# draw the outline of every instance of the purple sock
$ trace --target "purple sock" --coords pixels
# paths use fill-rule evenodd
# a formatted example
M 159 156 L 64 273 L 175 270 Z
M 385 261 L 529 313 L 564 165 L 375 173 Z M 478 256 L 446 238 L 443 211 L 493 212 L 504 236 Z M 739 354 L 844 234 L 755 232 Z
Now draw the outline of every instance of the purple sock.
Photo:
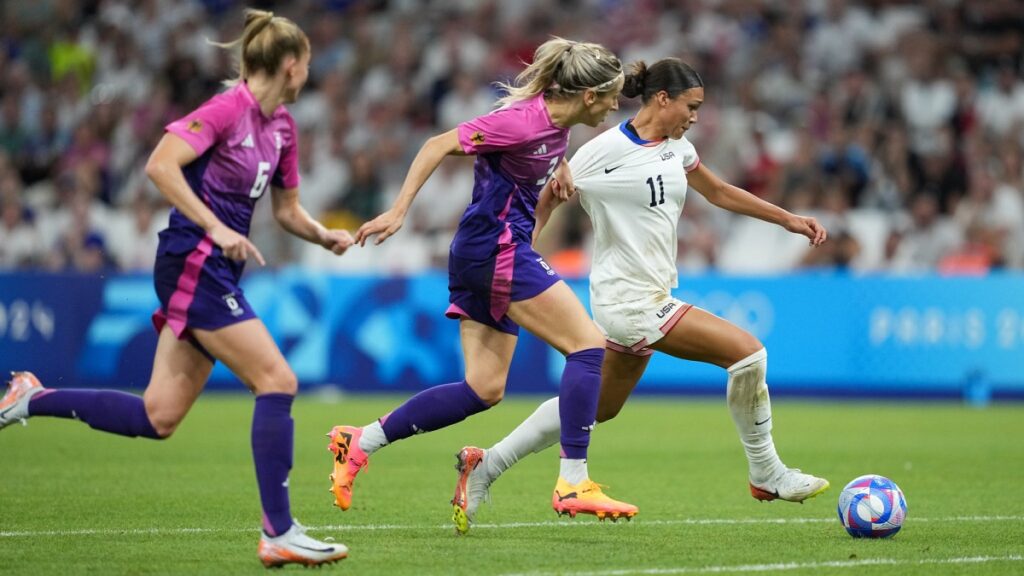
M 459 382 L 436 386 L 423 391 L 412 397 L 388 415 L 380 419 L 386 437 L 389 443 L 406 438 L 414 434 L 440 429 L 463 420 L 467 417 L 490 408 L 472 389 L 465 380 Z
M 294 396 L 282 393 L 262 394 L 256 397 L 251 433 L 251 442 L 263 513 L 263 528 L 271 536 L 280 536 L 292 526 L 287 482 L 293 459 L 293 443 L 294 425 L 290 412 Z
M 95 429 L 129 437 L 141 436 L 153 439 L 161 439 L 149 420 L 141 397 L 123 392 L 111 390 L 48 389 L 32 398 L 29 403 L 28 411 L 31 416 L 48 416 L 79 419 Z
M 559 392 L 559 412 L 561 424 L 561 445 L 563 458 L 578 459 L 586 459 L 592 426 L 595 423 L 601 383 L 601 369 L 604 356 L 604 348 L 594 348 L 580 351 L 567 355 Z

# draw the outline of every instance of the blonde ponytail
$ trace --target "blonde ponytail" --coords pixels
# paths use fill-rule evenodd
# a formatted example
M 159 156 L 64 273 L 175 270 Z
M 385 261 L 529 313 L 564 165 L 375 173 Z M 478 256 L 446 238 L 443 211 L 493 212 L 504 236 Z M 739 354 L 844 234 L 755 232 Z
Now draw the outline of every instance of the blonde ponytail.
M 224 43 L 210 41 L 210 43 L 221 48 L 240 52 L 237 64 L 238 73 L 236 77 L 225 81 L 226 85 L 233 86 L 257 72 L 263 72 L 269 75 L 274 75 L 286 55 L 291 55 L 297 58 L 308 52 L 310 48 L 307 36 L 295 23 L 285 17 L 275 16 L 272 12 L 246 8 L 244 30 L 240 37 L 230 42 Z
M 496 83 L 498 87 L 506 91 L 507 95 L 498 100 L 497 105 L 503 106 L 544 93 L 556 98 L 571 97 L 589 89 L 601 93 L 612 89 L 623 72 L 621 63 L 615 55 L 599 44 L 570 41 L 559 37 L 554 37 L 536 48 L 532 63 L 516 77 L 514 84 Z

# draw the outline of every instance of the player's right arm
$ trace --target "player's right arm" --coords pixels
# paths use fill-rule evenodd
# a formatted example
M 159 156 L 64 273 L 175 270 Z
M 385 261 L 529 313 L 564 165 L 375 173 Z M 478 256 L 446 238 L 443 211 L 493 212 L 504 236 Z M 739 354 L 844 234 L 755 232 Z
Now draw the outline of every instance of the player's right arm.
M 180 137 L 172 133 L 165 133 L 153 151 L 145 167 L 146 174 L 165 198 L 184 215 L 205 230 L 215 244 L 219 246 L 227 257 L 244 262 L 251 254 L 260 265 L 265 265 L 265 261 L 258 249 L 245 237 L 222 223 L 194 192 L 186 181 L 182 168 L 196 159 L 198 155 L 191 145 Z
M 551 215 L 556 208 L 565 202 L 554 193 L 553 188 L 556 184 L 556 180 L 552 177 L 543 188 L 540 193 L 537 205 L 535 209 L 535 225 L 532 236 L 531 244 L 536 245 L 542 230 L 549 220 Z
M 410 167 L 397 198 L 389 210 L 360 226 L 355 235 L 355 242 L 363 246 L 371 236 L 378 235 L 374 243 L 378 245 L 397 232 L 403 225 L 405 216 L 415 197 L 425 182 L 447 155 L 465 155 L 458 136 L 457 128 L 446 132 L 432 137 L 426 141 L 417 154 Z

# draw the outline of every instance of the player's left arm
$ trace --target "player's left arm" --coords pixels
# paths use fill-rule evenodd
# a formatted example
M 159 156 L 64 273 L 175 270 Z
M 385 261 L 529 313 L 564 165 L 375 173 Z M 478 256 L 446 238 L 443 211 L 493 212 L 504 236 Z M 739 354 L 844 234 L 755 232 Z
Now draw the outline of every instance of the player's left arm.
M 818 246 L 827 240 L 827 230 L 815 218 L 793 214 L 778 206 L 759 198 L 747 191 L 723 181 L 701 163 L 687 175 L 688 185 L 705 197 L 711 203 L 726 210 L 756 218 L 779 225 L 791 232 L 803 235 L 809 239 L 812 246 Z
M 284 188 L 272 187 L 272 206 L 275 219 L 288 232 L 309 242 L 320 245 L 338 255 L 342 254 L 355 242 L 349 231 L 336 229 L 328 229 L 309 215 L 305 209 L 299 202 L 299 188 Z

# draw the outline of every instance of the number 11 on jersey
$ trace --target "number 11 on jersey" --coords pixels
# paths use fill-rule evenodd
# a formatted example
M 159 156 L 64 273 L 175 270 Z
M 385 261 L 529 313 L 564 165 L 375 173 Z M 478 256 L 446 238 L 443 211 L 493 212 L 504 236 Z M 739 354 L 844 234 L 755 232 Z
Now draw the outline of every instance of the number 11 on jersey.
M 656 195 L 656 191 L 653 177 L 649 177 L 646 181 L 650 188 L 651 196 L 650 207 L 655 207 L 660 204 L 664 204 L 665 200 L 664 195 L 664 189 L 662 175 L 659 174 L 656 179 L 660 193 L 660 200 Z

